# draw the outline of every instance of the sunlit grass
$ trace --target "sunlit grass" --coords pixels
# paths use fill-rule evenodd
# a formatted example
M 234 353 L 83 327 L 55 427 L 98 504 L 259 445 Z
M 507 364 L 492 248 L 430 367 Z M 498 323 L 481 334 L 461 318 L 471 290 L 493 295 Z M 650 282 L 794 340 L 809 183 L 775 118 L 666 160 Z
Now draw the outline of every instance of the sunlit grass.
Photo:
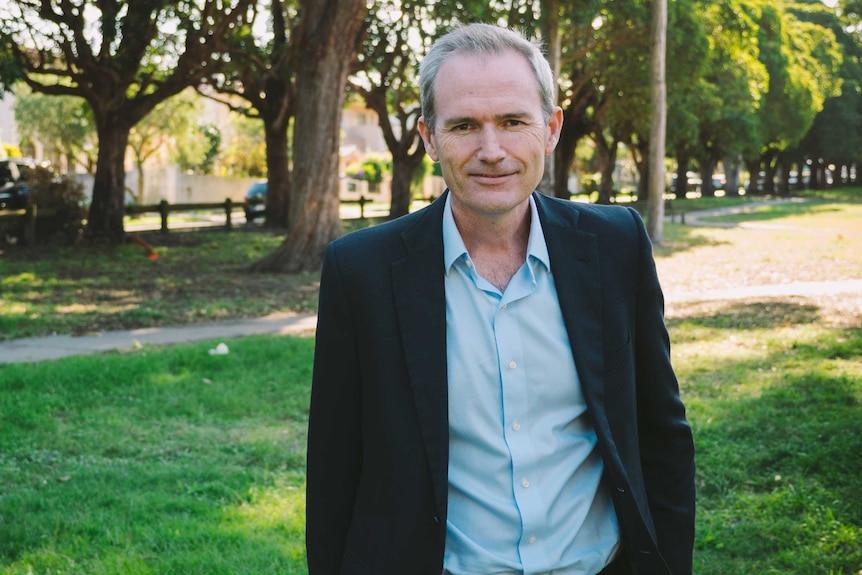
M 209 356 L 213 342 L 66 359 L 50 363 L 0 366 L 0 574 L 63 573 L 305 573 L 303 549 L 305 436 L 312 346 L 311 339 L 276 336 L 232 339 L 228 356 Z M 859 329 L 837 329 L 822 324 L 814 307 L 738 302 L 702 314 L 696 306 L 669 318 L 675 364 L 697 444 L 698 521 L 695 561 L 697 574 L 758 573 L 854 573 L 862 559 L 862 461 L 853 455 L 862 452 L 862 336 Z
M 211 574 L 304 573 L 304 456 L 312 345 L 311 339 L 280 337 L 232 339 L 227 356 L 211 356 L 206 352 L 213 342 L 159 349 L 149 347 L 127 354 L 113 353 L 40 364 L 0 366 L 0 574 L 51 573 L 146 573 Z
M 245 270 L 250 264 L 275 250 L 283 238 L 263 232 L 239 232 L 229 233 L 221 232 L 200 232 L 151 238 L 159 257 L 156 261 L 147 259 L 139 246 L 130 243 L 114 247 L 43 248 L 33 251 L 24 248 L 6 252 L 0 260 L 0 340 L 57 333 L 76 334 L 113 329 L 127 329 L 267 315 L 275 312 L 308 311 L 316 305 L 316 273 L 292 275 L 249 274 Z

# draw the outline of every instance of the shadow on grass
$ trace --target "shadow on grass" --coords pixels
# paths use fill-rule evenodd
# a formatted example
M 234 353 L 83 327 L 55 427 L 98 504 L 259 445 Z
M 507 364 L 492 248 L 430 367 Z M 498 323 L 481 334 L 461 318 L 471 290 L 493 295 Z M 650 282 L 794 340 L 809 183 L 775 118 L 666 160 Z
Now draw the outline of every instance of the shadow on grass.
M 681 253 L 691 249 L 702 247 L 712 247 L 730 244 L 730 242 L 717 240 L 707 236 L 703 233 L 701 228 L 677 224 L 666 224 L 664 227 L 664 237 L 662 243 L 652 247 L 656 258 L 662 258 L 669 257 L 677 253 Z
M 668 327 L 688 326 L 715 329 L 770 329 L 795 325 L 816 323 L 820 318 L 820 308 L 812 304 L 774 300 L 760 301 L 744 301 L 696 302 L 689 304 L 676 304 L 674 316 L 667 320 Z
M 859 383 L 847 375 L 832 375 L 818 370 L 779 377 L 760 396 L 741 400 L 726 397 L 711 401 L 708 419 L 696 426 L 699 513 L 695 572 L 701 575 L 737 573 L 855 573 L 862 559 L 862 496 L 862 460 L 857 455 L 862 452 L 862 403 Z
M 740 303 L 728 303 L 715 312 L 669 321 L 673 339 L 695 358 L 683 358 L 678 373 L 694 434 L 697 451 L 698 510 L 695 573 L 702 575 L 765 573 L 855 573 L 862 560 L 862 460 L 857 455 L 862 452 L 862 328 L 827 329 L 817 325 L 817 306 L 770 302 Z

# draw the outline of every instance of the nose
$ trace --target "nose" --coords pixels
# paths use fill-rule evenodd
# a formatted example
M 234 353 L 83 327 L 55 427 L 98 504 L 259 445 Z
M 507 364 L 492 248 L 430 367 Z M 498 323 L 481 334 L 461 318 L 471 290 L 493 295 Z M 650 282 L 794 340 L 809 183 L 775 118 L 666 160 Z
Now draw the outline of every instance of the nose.
M 493 163 L 501 161 L 505 157 L 506 153 L 501 141 L 501 135 L 495 126 L 486 126 L 481 130 L 480 135 L 479 149 L 477 155 L 478 159 L 484 162 Z

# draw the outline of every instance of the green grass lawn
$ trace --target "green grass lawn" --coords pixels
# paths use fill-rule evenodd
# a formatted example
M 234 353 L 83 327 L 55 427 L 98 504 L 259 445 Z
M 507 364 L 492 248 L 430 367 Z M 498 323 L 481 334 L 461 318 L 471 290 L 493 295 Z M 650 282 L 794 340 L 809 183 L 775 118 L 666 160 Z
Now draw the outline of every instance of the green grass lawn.
M 305 438 L 313 341 L 308 338 L 273 336 L 229 340 L 229 355 L 209 356 L 210 342 L 68 358 L 49 363 L 0 365 L 0 575 L 85 574 L 218 574 L 305 573 L 303 542 Z M 792 297 L 732 300 L 670 307 L 668 318 L 674 359 L 697 445 L 698 508 L 695 571 L 698 575 L 791 574 L 856 575 L 862 564 L 862 321 L 845 312 L 846 298 Z M 669 291 L 798 280 L 835 279 L 860 276 L 859 203 L 853 198 L 822 198 L 830 203 L 810 202 L 768 217 L 768 228 L 698 229 L 679 225 L 666 227 L 667 245 L 656 251 L 660 274 Z M 51 281 L 73 302 L 76 288 L 108 296 L 110 289 L 95 282 L 101 272 L 117 279 L 132 272 L 111 272 L 113 264 L 139 263 L 133 246 L 124 246 L 93 263 L 76 259 L 84 287 L 76 287 L 54 260 L 0 259 L 0 287 L 7 307 L 52 300 Z M 240 233 L 201 239 L 196 246 L 165 246 L 158 286 L 187 285 L 183 270 L 217 282 L 217 270 L 235 270 L 240 263 L 267 249 L 269 239 Z M 297 282 L 305 299 L 278 285 L 292 277 L 280 277 L 271 284 L 236 284 L 268 287 L 278 294 L 272 307 L 311 300 L 309 284 Z M 207 294 L 188 287 L 189 307 L 172 295 L 176 311 L 205 306 Z M 232 306 L 251 313 L 259 303 L 244 291 L 230 299 Z M 128 281 L 121 288 L 146 303 L 146 293 Z M 18 329 L 26 331 L 31 320 L 26 310 L 16 317 Z M 46 303 L 34 313 L 63 315 Z M 211 255 L 221 247 L 228 264 Z M 20 266 L 37 268 L 31 280 Z
M 0 574 L 217 574 L 304 573 L 303 530 L 304 449 L 313 340 L 274 336 L 232 339 L 228 356 L 210 356 L 211 342 L 65 359 L 50 363 L 0 365 Z M 764 573 L 855 574 L 862 565 L 862 420 L 862 336 L 859 331 L 823 329 L 803 310 L 730 308 L 709 316 L 671 320 L 674 356 L 697 445 L 699 509 L 695 572 L 704 575 Z
M 258 337 L 230 341 L 229 355 L 209 356 L 207 343 L 67 359 L 53 363 L 0 366 L 0 574 L 221 574 L 304 573 L 304 456 L 312 343 L 310 338 Z

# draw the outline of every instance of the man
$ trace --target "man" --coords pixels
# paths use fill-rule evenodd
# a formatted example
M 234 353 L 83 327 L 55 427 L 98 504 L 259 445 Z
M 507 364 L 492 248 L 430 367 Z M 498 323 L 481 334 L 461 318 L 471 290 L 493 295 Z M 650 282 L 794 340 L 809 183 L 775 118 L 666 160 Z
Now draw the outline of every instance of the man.
M 553 76 L 539 49 L 514 32 L 489 25 L 471 25 L 450 33 L 435 44 L 419 69 L 423 114 L 419 128 L 430 158 L 439 162 L 449 191 L 425 209 L 389 223 L 346 235 L 328 247 L 322 275 L 309 430 L 307 492 L 307 550 L 310 575 L 363 574 L 415 575 L 534 574 L 579 575 L 631 573 L 642 575 L 690 573 L 694 528 L 694 449 L 670 360 L 661 293 L 646 231 L 634 210 L 564 202 L 533 193 L 561 130 L 562 112 L 551 100 Z

